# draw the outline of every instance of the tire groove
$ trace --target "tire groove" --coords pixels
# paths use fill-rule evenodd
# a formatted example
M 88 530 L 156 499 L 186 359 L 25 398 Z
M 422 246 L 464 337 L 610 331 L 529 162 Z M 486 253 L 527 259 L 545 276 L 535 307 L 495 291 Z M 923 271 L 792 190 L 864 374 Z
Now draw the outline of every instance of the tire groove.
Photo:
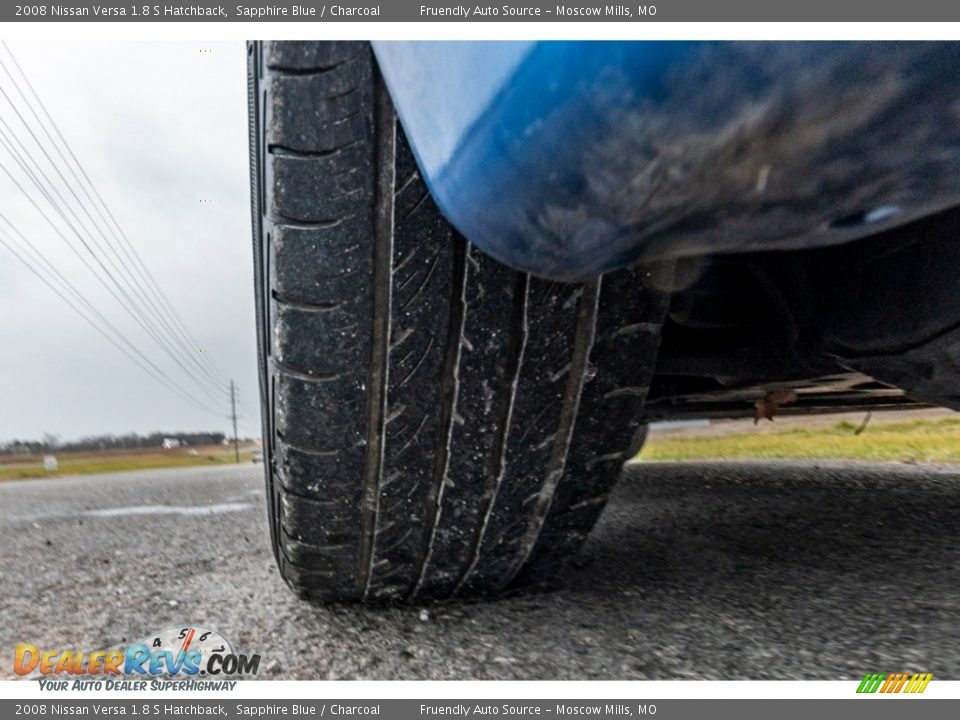
M 362 535 L 357 576 L 357 588 L 361 598 L 366 600 L 373 572 L 379 508 L 380 486 L 384 455 L 387 390 L 389 366 L 389 345 L 392 285 L 392 254 L 394 219 L 394 200 L 396 137 L 396 121 L 394 109 L 383 81 L 378 71 L 374 71 L 375 95 L 374 122 L 376 141 L 376 192 L 374 224 L 374 240 L 372 356 L 368 387 L 367 449 L 361 506 Z
M 581 544 L 605 506 L 605 501 L 616 482 L 625 457 L 638 451 L 644 436 L 643 414 L 644 396 L 638 393 L 607 395 L 616 388 L 648 386 L 656 363 L 660 334 L 646 331 L 654 324 L 661 324 L 669 308 L 669 297 L 656 288 L 671 286 L 672 263 L 639 266 L 604 275 L 600 294 L 596 333 L 590 359 L 592 380 L 583 388 L 580 409 L 563 474 L 560 478 L 542 528 L 526 563 L 511 583 L 511 587 L 539 584 L 557 578 Z M 619 332 L 623 327 L 642 329 L 642 332 Z
M 285 146 L 277 143 L 269 144 L 267 150 L 268 154 L 279 157 L 286 157 L 298 159 L 330 158 L 344 151 L 360 144 L 362 140 L 356 139 L 348 143 L 328 149 L 322 150 L 302 150 Z M 347 119 L 356 115 L 356 112 L 342 119 Z
M 351 56 L 351 57 L 330 65 L 318 66 L 307 68 L 301 68 L 277 64 L 270 66 L 271 70 L 279 72 L 285 75 L 301 77 L 326 75 L 337 69 L 357 60 L 360 56 Z
M 453 270 L 450 315 L 447 332 L 441 391 L 443 401 L 440 421 L 441 431 L 438 435 L 438 444 L 431 486 L 426 499 L 426 512 L 429 519 L 429 529 L 425 532 L 419 566 L 414 574 L 415 580 L 408 592 L 408 597 L 415 597 L 423 582 L 442 512 L 443 488 L 447 481 L 453 425 L 456 414 L 459 382 L 459 370 L 466 313 L 467 259 L 470 249 L 461 237 L 454 239 L 452 231 L 447 242 L 454 241 Z
M 529 559 L 550 510 L 557 485 L 563 473 L 572 437 L 596 331 L 599 295 L 602 277 L 585 284 L 580 299 L 580 305 L 567 385 L 553 448 L 546 470 L 546 476 L 538 494 L 525 537 L 521 545 L 520 553 L 511 570 L 499 584 L 500 589 L 507 587 Z
M 271 294 L 273 301 L 278 305 L 307 312 L 314 312 L 318 313 L 331 312 L 340 309 L 345 305 L 347 301 L 311 302 L 291 298 L 280 295 L 275 289 Z
M 267 217 L 270 222 L 277 227 L 286 227 L 294 229 L 315 230 L 331 229 L 339 226 L 353 217 L 351 215 L 333 218 L 314 220 L 303 220 L 287 215 L 274 209 Z
M 527 314 L 529 287 L 529 276 L 521 273 L 517 275 L 514 291 L 514 306 L 510 321 L 510 346 L 507 358 L 508 370 L 505 376 L 508 390 L 503 406 L 503 413 L 500 421 L 497 425 L 497 434 L 491 455 L 492 472 L 488 474 L 490 478 L 482 497 L 485 499 L 481 522 L 477 528 L 470 553 L 471 560 L 463 570 L 454 587 L 452 594 L 457 595 L 469 579 L 480 559 L 483 543 L 499 490 L 506 468 L 507 443 L 528 333 Z

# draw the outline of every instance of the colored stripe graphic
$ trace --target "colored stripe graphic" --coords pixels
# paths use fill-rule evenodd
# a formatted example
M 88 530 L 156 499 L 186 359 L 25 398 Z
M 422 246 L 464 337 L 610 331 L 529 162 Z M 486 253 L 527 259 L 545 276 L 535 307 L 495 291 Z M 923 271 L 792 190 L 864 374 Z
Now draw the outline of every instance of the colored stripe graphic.
M 857 689 L 856 693 L 909 693 L 914 694 L 923 693 L 932 678 L 932 673 L 866 673 Z
M 911 693 L 922 693 L 932 678 L 932 674 L 928 673 L 919 673 L 912 676 L 904 692 Z
M 860 685 L 857 690 L 857 693 L 873 693 L 877 691 L 885 676 L 883 673 L 867 673 L 864 677 Z

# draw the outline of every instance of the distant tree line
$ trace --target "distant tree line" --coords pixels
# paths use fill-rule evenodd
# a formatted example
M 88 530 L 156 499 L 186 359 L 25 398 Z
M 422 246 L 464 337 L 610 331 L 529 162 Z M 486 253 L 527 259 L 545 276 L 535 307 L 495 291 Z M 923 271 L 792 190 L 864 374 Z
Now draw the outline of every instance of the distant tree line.
M 56 451 L 64 452 L 146 448 L 160 448 L 165 438 L 179 440 L 181 446 L 196 446 L 221 444 L 225 438 L 225 434 L 221 432 L 154 432 L 146 435 L 132 433 L 121 435 L 101 435 L 85 437 L 72 441 L 60 442 L 58 436 L 46 432 L 40 440 L 24 440 L 16 439 L 0 444 L 0 454 L 38 453 Z

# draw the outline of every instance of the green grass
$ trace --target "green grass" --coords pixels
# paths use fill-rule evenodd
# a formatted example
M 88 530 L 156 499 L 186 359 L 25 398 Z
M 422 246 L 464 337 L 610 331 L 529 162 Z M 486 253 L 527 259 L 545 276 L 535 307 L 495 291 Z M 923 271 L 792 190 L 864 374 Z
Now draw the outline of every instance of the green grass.
M 721 435 L 681 435 L 653 433 L 637 459 L 643 461 L 671 461 L 725 459 L 844 459 L 866 461 L 937 463 L 960 463 L 960 418 L 952 418 L 871 423 L 861 435 L 855 436 L 856 424 L 844 421 L 828 426 L 760 432 L 750 428 Z M 5 457 L 0 464 L 0 480 L 65 476 L 175 467 L 222 465 L 234 462 L 232 447 L 198 448 L 198 455 L 190 455 L 185 450 L 169 451 L 158 450 L 92 453 L 58 454 L 59 470 L 54 473 L 44 471 L 40 456 Z M 250 463 L 253 447 L 241 448 L 240 463 Z
M 42 457 L 30 456 L 7 458 L 5 463 L 0 465 L 0 481 L 18 479 L 41 478 L 178 467 L 222 465 L 234 462 L 233 448 L 198 448 L 198 455 L 191 455 L 183 450 L 171 451 L 126 451 L 95 453 L 56 454 L 59 466 L 57 472 L 48 472 L 43 468 Z M 253 447 L 240 448 L 240 463 L 250 463 Z
M 844 421 L 831 426 L 765 432 L 737 431 L 717 436 L 652 435 L 637 460 L 662 461 L 719 459 L 843 459 L 869 461 L 936 463 L 960 463 L 960 418 L 900 422 L 874 422 L 859 436 L 854 434 L 857 425 Z

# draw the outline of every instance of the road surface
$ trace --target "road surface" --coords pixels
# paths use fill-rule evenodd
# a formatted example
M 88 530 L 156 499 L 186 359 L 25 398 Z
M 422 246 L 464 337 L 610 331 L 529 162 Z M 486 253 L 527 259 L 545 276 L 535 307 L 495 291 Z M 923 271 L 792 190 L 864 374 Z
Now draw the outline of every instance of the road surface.
M 263 677 L 317 679 L 859 679 L 866 671 L 924 670 L 940 678 L 960 678 L 960 468 L 760 462 L 631 465 L 597 529 L 559 591 L 493 602 L 371 609 L 351 607 L 316 608 L 296 600 L 282 584 L 267 546 L 260 466 L 188 469 L 0 483 L 0 676 L 11 676 L 14 643 L 31 642 L 48 649 L 110 649 L 171 625 L 196 624 L 217 629 L 242 650 L 263 655 Z

